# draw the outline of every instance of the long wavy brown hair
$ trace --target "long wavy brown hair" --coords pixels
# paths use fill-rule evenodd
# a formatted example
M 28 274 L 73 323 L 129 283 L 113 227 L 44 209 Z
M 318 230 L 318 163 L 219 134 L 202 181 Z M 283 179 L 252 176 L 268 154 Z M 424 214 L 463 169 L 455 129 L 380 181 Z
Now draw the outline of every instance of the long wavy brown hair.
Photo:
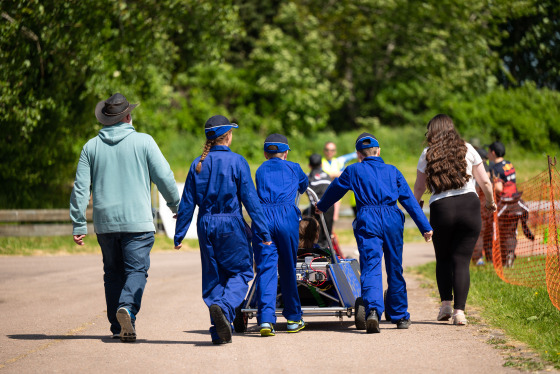
M 472 177 L 466 172 L 467 166 L 466 158 L 467 148 L 466 144 L 455 128 L 452 119 L 448 116 L 444 114 L 438 114 L 430 120 L 427 126 L 428 131 L 426 133 L 428 148 L 426 155 L 427 166 L 425 172 L 427 176 L 427 187 L 434 193 L 438 193 L 449 190 L 461 188 Z

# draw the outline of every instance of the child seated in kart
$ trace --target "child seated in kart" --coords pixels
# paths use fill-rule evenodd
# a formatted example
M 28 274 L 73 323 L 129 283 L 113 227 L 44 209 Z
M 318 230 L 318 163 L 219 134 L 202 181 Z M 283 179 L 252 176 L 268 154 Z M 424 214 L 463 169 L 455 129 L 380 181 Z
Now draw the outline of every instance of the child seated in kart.
M 331 282 L 328 278 L 325 265 L 331 263 L 331 253 L 328 248 L 321 248 L 318 244 L 319 237 L 321 232 L 319 222 L 313 217 L 303 217 L 299 224 L 299 243 L 297 257 L 301 276 L 298 280 L 299 285 L 298 290 L 300 297 L 301 305 L 325 307 L 330 306 L 335 298 L 332 301 L 327 295 L 336 296 Z M 320 295 L 319 291 L 323 292 Z
M 325 256 L 329 259 L 331 255 L 328 248 L 322 248 L 318 245 L 318 241 L 320 234 L 320 229 L 319 222 L 313 217 L 303 217 L 299 224 L 299 241 L 297 257 L 300 258 L 311 255 L 320 256 Z

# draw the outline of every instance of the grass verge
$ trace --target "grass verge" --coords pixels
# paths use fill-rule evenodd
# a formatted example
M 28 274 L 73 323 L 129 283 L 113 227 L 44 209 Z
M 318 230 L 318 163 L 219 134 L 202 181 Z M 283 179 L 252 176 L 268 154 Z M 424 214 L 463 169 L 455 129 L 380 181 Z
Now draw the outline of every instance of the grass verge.
M 84 238 L 85 246 L 79 246 L 74 243 L 71 237 L 67 236 L 20 237 L 0 237 L 0 255 L 21 256 L 54 255 L 88 254 L 101 252 L 95 236 L 90 234 Z M 152 252 L 161 251 L 173 250 L 174 246 L 173 241 L 162 233 L 155 236 L 155 241 Z M 340 245 L 355 245 L 355 239 L 352 229 L 338 229 L 336 232 Z M 404 234 L 405 242 L 423 241 L 416 228 L 406 228 Z M 183 244 L 183 250 L 199 250 L 198 240 L 194 239 L 184 239 Z
M 546 288 L 531 288 L 509 284 L 501 280 L 495 273 L 492 266 L 471 267 L 471 284 L 467 304 L 467 315 L 470 308 L 476 310 L 484 320 L 492 326 L 503 330 L 507 336 L 497 340 L 489 340 L 488 343 L 500 349 L 511 347 L 507 339 L 511 339 L 524 343 L 538 353 L 542 360 L 549 362 L 556 368 L 560 370 L 560 311 L 554 307 L 549 298 Z M 543 364 L 529 358 L 512 355 L 508 355 L 505 366 L 511 366 L 529 370 L 538 370 L 542 369 Z M 430 283 L 435 289 L 435 262 L 412 268 L 412 270 L 430 279 Z M 472 319 L 468 316 L 471 323 L 477 323 L 476 318 Z
M 95 235 L 87 235 L 84 240 L 84 246 L 79 246 L 74 243 L 71 236 L 32 237 L 0 237 L 0 255 L 19 255 L 23 256 L 42 255 L 61 255 L 101 253 L 101 251 Z M 152 252 L 159 251 L 174 250 L 173 240 L 169 239 L 163 234 L 156 234 L 155 241 Z M 183 241 L 183 246 L 184 250 L 198 250 L 198 240 L 187 239 Z

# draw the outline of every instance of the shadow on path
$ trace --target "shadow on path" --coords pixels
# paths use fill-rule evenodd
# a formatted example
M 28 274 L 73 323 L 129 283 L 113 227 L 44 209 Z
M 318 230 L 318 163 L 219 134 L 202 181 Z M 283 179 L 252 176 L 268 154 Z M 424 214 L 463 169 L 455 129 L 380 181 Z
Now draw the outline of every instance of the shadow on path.
M 7 338 L 21 340 L 33 340 L 37 341 L 44 340 L 99 340 L 105 343 L 109 343 L 124 344 L 118 339 L 110 337 L 112 336 L 100 335 L 57 335 L 35 334 L 15 334 L 13 335 L 7 335 Z M 185 344 L 197 346 L 216 346 L 210 341 L 185 341 L 163 340 L 156 340 L 138 339 L 134 342 L 128 343 L 125 344 Z M 205 330 L 204 333 L 209 334 Z

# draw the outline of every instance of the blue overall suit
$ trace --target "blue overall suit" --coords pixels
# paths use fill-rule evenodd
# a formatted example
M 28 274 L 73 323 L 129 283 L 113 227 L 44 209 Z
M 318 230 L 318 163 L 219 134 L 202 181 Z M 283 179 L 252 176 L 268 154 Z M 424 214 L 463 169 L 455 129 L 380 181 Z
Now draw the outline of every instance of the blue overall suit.
M 301 320 L 302 311 L 298 293 L 295 269 L 299 239 L 299 222 L 301 218 L 301 213 L 295 202 L 298 192 L 303 193 L 307 188 L 309 179 L 298 164 L 278 158 L 271 158 L 263 163 L 256 172 L 256 183 L 258 196 L 265 212 L 267 224 L 273 243 L 269 246 L 264 245 L 262 235 L 257 232 L 257 227 L 253 224 L 253 245 L 257 270 L 258 323 L 277 323 L 275 314 L 277 293 L 278 273 L 280 277 L 280 286 L 284 303 L 283 315 L 287 320 L 296 321 Z
M 404 215 L 397 205 L 397 199 L 413 219 L 422 234 L 432 230 L 429 223 L 401 172 L 395 166 L 385 164 L 381 157 L 369 156 L 359 163 L 349 165 L 338 179 L 333 181 L 317 205 L 318 209 L 324 212 L 349 190 L 355 191 L 357 206 L 357 217 L 354 222 L 354 232 L 360 255 L 361 289 L 366 315 L 374 308 L 380 317 L 384 311 L 394 324 L 402 318 L 409 319 L 406 285 L 403 275 L 402 262 Z M 384 310 L 381 260 L 384 253 L 388 287 L 387 296 L 387 310 Z
M 202 272 L 202 291 L 203 299 L 207 306 L 215 304 L 221 308 L 230 323 L 234 320 L 236 307 L 242 303 L 248 290 L 248 283 L 253 277 L 253 255 L 251 245 L 251 232 L 242 215 L 241 201 L 252 219 L 255 232 L 266 241 L 271 240 L 251 176 L 250 169 L 246 160 L 223 145 L 212 146 L 202 165 L 201 173 L 197 173 L 195 169 L 199 161 L 200 156 L 193 161 L 187 177 L 178 211 L 174 241 L 176 246 L 182 242 L 191 223 L 196 204 L 199 208 L 197 223 L 197 231 L 200 249 Z M 219 338 L 212 322 L 210 330 L 213 340 Z

